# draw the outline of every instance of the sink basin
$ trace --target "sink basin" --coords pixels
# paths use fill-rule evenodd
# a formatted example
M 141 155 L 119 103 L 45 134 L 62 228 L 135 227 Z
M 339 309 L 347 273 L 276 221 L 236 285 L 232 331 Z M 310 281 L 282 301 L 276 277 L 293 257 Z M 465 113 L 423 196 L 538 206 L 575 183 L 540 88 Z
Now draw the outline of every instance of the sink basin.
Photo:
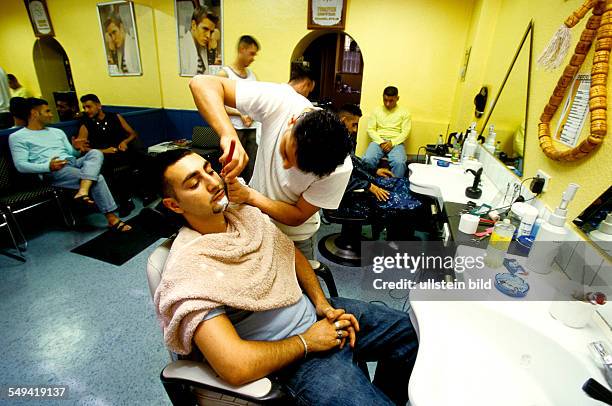
M 588 397 L 581 389 L 583 383 L 592 376 L 605 386 L 605 380 L 602 373 L 588 355 L 587 343 L 596 340 L 599 332 L 596 326 L 590 325 L 579 331 L 562 325 L 548 314 L 549 302 L 470 302 L 412 301 L 412 308 L 418 324 L 420 344 L 418 358 L 409 384 L 409 393 L 412 406 L 477 405 L 516 406 L 572 406 L 603 405 Z

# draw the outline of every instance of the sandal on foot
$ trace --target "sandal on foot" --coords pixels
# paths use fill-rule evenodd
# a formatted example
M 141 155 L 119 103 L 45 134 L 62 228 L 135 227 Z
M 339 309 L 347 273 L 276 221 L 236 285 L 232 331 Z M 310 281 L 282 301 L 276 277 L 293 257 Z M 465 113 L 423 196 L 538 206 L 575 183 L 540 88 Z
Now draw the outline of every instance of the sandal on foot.
M 92 207 L 96 204 L 95 203 L 91 198 L 89 195 L 82 195 L 74 198 L 74 201 L 78 204 L 82 205 L 86 207 Z
M 109 226 L 109 229 L 114 232 L 122 233 L 123 232 L 127 232 L 131 231 L 131 227 L 130 229 L 125 229 L 126 227 L 130 227 L 129 225 L 121 220 L 120 220 L 115 223 L 114 224 Z

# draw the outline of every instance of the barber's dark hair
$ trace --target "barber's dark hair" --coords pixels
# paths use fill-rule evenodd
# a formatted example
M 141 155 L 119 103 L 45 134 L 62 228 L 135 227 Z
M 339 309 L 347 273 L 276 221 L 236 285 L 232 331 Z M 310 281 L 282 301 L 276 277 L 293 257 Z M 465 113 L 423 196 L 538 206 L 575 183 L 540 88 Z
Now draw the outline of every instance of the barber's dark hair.
M 10 99 L 9 106 L 10 113 L 15 117 L 24 121 L 28 120 L 30 109 L 30 105 L 28 102 L 28 100 L 22 97 L 14 97 Z
M 391 97 L 393 96 L 397 96 L 398 94 L 398 88 L 394 86 L 389 86 L 384 89 L 383 95 Z
M 245 45 L 249 46 L 253 45 L 258 49 L 256 50 L 260 50 L 260 45 L 257 40 L 253 37 L 249 35 L 244 35 L 239 38 L 239 39 L 237 47 L 239 49 L 241 45 L 245 44 Z
M 211 21 L 215 24 L 217 24 L 219 20 L 220 19 L 207 8 L 205 7 L 198 7 L 196 8 L 195 8 L 192 15 L 191 20 L 196 22 L 196 24 L 202 23 L 200 22 L 205 19 L 209 19 Z
M 300 81 L 305 79 L 313 81 L 315 80 L 312 71 L 307 67 L 302 64 L 294 64 L 291 69 L 290 78 L 289 82 Z
M 347 115 L 351 115 L 355 116 L 360 117 L 362 116 L 362 112 L 360 108 L 360 107 L 355 104 L 352 104 L 348 103 L 343 105 L 340 109 L 338 115 L 339 113 L 340 117 Z
M 95 103 L 101 104 L 100 100 L 97 95 L 93 94 L 86 94 L 80 97 L 81 104 L 82 103 L 84 103 L 88 101 L 91 101 Z
M 180 148 L 178 149 L 171 150 L 158 154 L 155 158 L 155 166 L 157 170 L 157 176 L 159 187 L 158 193 L 162 198 L 169 197 L 175 197 L 175 193 L 165 174 L 167 169 L 184 157 L 193 153 L 193 152 L 187 149 Z
M 297 165 L 300 170 L 322 177 L 330 174 L 340 165 L 344 162 L 351 149 L 347 130 L 335 114 L 324 110 L 315 110 L 305 114 L 296 123 L 293 130 L 293 134 L 296 138 L 297 146 Z
M 119 15 L 113 13 L 108 16 L 104 23 L 104 30 L 106 30 L 111 23 L 115 24 L 118 28 L 123 25 L 123 21 Z

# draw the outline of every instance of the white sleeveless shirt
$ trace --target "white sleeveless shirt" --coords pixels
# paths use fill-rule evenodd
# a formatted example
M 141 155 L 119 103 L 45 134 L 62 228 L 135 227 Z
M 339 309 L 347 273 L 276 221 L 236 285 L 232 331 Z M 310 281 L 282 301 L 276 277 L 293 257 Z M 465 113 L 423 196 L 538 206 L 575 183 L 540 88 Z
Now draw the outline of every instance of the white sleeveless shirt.
M 222 69 L 228 76 L 229 79 L 237 81 L 243 80 L 247 80 L 256 81 L 257 79 L 255 75 L 252 70 L 246 68 L 247 76 L 243 77 L 237 74 L 231 67 L 227 66 L 223 66 Z M 252 123 L 251 127 L 245 127 L 240 117 L 236 116 L 229 116 L 231 122 L 235 129 L 255 128 L 256 123 Z

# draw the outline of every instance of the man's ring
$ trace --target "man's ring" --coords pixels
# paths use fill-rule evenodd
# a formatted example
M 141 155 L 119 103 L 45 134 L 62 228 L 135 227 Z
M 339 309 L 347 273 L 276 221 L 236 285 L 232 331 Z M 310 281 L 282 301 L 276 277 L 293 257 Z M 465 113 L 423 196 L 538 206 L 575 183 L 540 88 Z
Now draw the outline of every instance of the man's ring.
M 337 330 L 341 329 L 340 324 L 340 322 L 339 321 L 335 321 L 334 324 L 334 325 Z

